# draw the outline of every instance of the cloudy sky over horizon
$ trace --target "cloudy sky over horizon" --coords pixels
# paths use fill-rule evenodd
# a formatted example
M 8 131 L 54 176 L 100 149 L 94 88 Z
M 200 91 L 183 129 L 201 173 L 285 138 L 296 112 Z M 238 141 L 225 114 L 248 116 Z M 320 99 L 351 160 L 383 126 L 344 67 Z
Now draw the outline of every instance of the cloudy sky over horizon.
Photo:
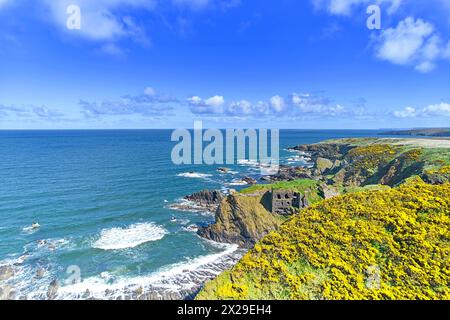
M 56 129 L 167 128 L 192 127 L 194 120 L 203 120 L 205 127 L 256 127 L 310 129 L 361 129 L 431 127 L 450 126 L 450 2 L 445 0 L 266 0 L 0 0 L 0 129 Z M 368 18 L 367 7 L 376 4 L 381 8 L 381 30 L 369 30 L 365 24 Z M 67 8 L 74 4 L 81 8 L 81 29 L 67 29 Z

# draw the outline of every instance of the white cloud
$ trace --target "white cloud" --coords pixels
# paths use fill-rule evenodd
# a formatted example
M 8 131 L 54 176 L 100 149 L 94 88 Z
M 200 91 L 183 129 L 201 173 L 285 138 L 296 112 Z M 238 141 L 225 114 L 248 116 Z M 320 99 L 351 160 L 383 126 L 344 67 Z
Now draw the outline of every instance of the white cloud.
M 433 25 L 421 19 L 416 20 L 412 17 L 408 17 L 399 23 L 397 27 L 384 30 L 376 40 L 376 55 L 379 59 L 388 61 L 394 64 L 401 65 L 411 65 L 418 71 L 426 73 L 435 69 L 437 60 L 445 58 L 447 54 L 447 50 L 450 51 L 450 46 L 447 48 L 442 45 L 442 40 L 437 34 Z
M 283 112 L 285 109 L 286 104 L 285 103 L 284 98 L 283 98 L 278 95 L 277 95 L 270 98 L 270 105 L 274 112 L 275 111 L 277 113 Z
M 340 104 L 333 103 L 327 98 L 310 94 L 297 94 L 295 93 L 285 98 L 277 94 L 266 101 L 259 101 L 255 103 L 245 100 L 236 101 L 226 104 L 222 96 L 216 96 L 205 100 L 197 95 L 187 99 L 191 112 L 198 115 L 213 116 L 221 115 L 222 116 L 251 118 L 270 117 L 286 117 L 303 118 L 326 117 L 345 117 L 355 119 L 360 119 L 367 118 L 369 115 L 362 106 L 352 109 L 348 109 Z
M 8 117 L 9 116 L 14 116 L 20 118 L 26 118 L 32 120 L 40 119 L 50 121 L 56 121 L 63 120 L 65 115 L 59 111 L 55 109 L 51 109 L 46 106 L 35 106 L 31 105 L 23 106 L 8 106 L 0 104 L 0 116 Z
M 190 98 L 188 98 L 188 101 L 190 105 L 199 106 L 204 106 L 217 107 L 222 106 L 225 102 L 224 98 L 225 97 L 216 95 L 205 100 L 198 96 L 194 96 Z
M 424 61 L 415 66 L 415 70 L 416 70 L 422 73 L 429 73 L 433 71 L 436 67 L 436 66 L 437 65 L 430 61 Z
M 192 112 L 196 114 L 220 114 L 224 111 L 222 107 L 226 101 L 223 96 L 216 95 L 205 100 L 198 96 L 194 96 L 187 99 L 190 106 Z
M 443 102 L 439 104 L 430 105 L 422 109 L 418 110 L 413 107 L 407 107 L 402 110 L 394 112 L 394 116 L 398 118 L 413 118 L 421 116 L 424 117 L 438 117 L 436 116 L 450 117 L 450 103 Z
M 387 60 L 396 64 L 407 64 L 418 58 L 417 56 L 424 45 L 428 37 L 434 32 L 434 28 L 431 24 L 427 23 L 420 19 L 416 21 L 413 18 L 409 17 L 400 22 L 396 28 L 390 28 L 382 32 L 380 39 L 381 43 L 378 49 L 377 56 L 381 59 Z
M 198 96 L 194 96 L 192 97 L 187 99 L 189 103 L 189 104 L 194 105 L 196 106 L 204 104 L 203 103 L 203 99 Z
M 216 95 L 210 98 L 205 101 L 205 104 L 209 106 L 216 107 L 222 106 L 225 102 L 224 98 L 225 97 Z
M 320 113 L 328 104 L 328 100 L 321 97 L 317 97 L 310 94 L 300 94 L 294 93 L 291 97 L 291 102 L 295 109 L 303 113 Z
M 334 104 L 328 99 L 324 97 L 313 95 L 308 93 L 304 94 L 299 94 L 295 93 L 290 96 L 290 101 L 294 109 L 294 112 L 304 115 L 312 115 L 335 116 L 347 114 L 351 114 L 346 108 L 339 104 Z M 361 112 L 361 110 L 358 111 Z
M 227 109 L 227 113 L 230 115 L 237 116 L 244 116 L 251 115 L 255 113 L 255 110 L 253 106 L 249 101 L 245 100 L 242 100 L 238 102 L 234 102 L 229 105 Z
M 81 9 L 81 29 L 73 33 L 85 38 L 93 40 L 110 41 L 116 40 L 123 37 L 142 37 L 143 31 L 139 29 L 131 17 L 123 16 L 118 15 L 116 9 L 121 8 L 132 8 L 146 10 L 153 10 L 156 4 L 156 0 L 98 0 L 94 1 L 90 0 L 77 0 L 76 3 Z M 66 10 L 68 6 L 75 2 L 72 0 L 41 0 L 49 9 L 53 19 L 63 32 L 66 30 L 67 15 Z
M 448 103 L 444 103 L 443 101 L 443 103 L 432 105 L 427 106 L 424 110 L 424 112 L 426 115 L 435 116 L 443 116 L 450 117 L 450 104 Z
M 438 60 L 445 59 L 450 59 L 450 41 L 446 44 L 444 44 L 433 24 L 421 19 L 416 20 L 412 17 L 407 17 L 396 26 L 388 29 L 382 30 L 379 36 L 375 38 L 376 57 L 398 65 L 412 66 L 416 70 L 423 73 L 428 73 L 432 71 L 436 68 Z M 407 1 L 401 0 L 311 0 L 315 8 L 321 10 L 325 10 L 329 13 L 335 15 L 349 15 L 353 13 L 355 9 L 362 9 L 370 5 L 376 4 L 387 8 L 387 12 L 391 14 L 395 13 L 402 5 L 411 10 L 417 10 L 417 8 L 410 5 Z M 448 0 L 432 0 L 430 5 L 435 6 L 444 11 L 450 10 L 450 5 Z
M 135 14 L 144 11 L 155 11 L 158 5 L 162 6 L 167 2 L 171 5 L 181 6 L 182 5 L 194 10 L 211 6 L 219 8 L 226 8 L 237 6 L 241 0 L 132 0 L 36 0 L 47 9 L 45 19 L 55 24 L 59 29 L 62 32 L 85 39 L 111 44 L 125 38 L 132 39 L 145 46 L 149 46 L 151 43 L 146 31 L 145 26 L 138 23 Z M 67 12 L 68 5 L 76 5 L 80 7 L 81 19 L 81 28 L 74 30 L 67 30 L 67 20 L 69 16 Z M 118 46 L 105 45 L 98 51 L 110 54 L 119 55 L 123 53 Z M 6 4 L 14 1 L 8 0 L 0 0 L 0 8 Z
M 400 118 L 411 118 L 416 117 L 417 113 L 415 108 L 411 107 L 406 107 L 405 109 L 400 111 L 396 111 L 394 112 L 394 116 Z

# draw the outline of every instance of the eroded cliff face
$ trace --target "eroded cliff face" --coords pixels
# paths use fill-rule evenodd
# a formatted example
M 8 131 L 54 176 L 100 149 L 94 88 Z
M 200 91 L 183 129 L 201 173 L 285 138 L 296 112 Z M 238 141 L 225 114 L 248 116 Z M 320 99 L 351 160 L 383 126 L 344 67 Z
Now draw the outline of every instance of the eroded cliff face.
M 259 240 L 272 231 L 279 227 L 283 220 L 283 218 L 272 214 L 269 210 L 270 203 L 264 195 L 259 196 L 255 195 L 243 195 L 235 193 L 227 196 L 220 204 L 216 212 L 216 222 L 199 230 L 198 234 L 203 237 L 218 242 L 239 244 L 241 247 L 250 248 Z

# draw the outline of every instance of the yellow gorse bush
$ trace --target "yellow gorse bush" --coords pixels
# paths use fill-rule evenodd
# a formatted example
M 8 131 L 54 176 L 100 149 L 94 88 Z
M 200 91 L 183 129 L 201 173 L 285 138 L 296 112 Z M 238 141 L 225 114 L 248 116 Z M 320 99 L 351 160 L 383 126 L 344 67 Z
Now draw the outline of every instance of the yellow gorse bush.
M 303 211 L 259 242 L 232 270 L 206 285 L 198 298 L 241 299 L 273 298 L 278 299 L 450 299 L 450 184 L 432 186 L 425 183 L 418 178 L 396 189 L 363 192 L 337 197 L 320 203 Z
M 367 168 L 367 169 L 379 166 L 379 165 L 389 161 L 392 156 L 396 155 L 397 151 L 393 146 L 385 144 L 374 144 L 372 145 L 356 147 L 348 152 L 347 157 L 354 162 L 355 168 Z

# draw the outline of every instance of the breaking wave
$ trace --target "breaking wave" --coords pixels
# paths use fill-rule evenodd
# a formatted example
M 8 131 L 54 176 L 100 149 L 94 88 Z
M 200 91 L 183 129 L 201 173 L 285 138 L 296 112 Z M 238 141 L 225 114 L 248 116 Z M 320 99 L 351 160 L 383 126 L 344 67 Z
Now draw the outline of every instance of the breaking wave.
M 144 243 L 155 241 L 162 239 L 167 233 L 165 229 L 152 223 L 138 223 L 125 228 L 117 228 L 105 229 L 101 231 L 100 238 L 91 245 L 95 248 L 105 250 L 117 250 L 137 247 L 138 246 Z
M 239 260 L 243 253 L 239 250 L 237 245 L 220 244 L 214 243 L 212 244 L 224 250 L 218 253 L 202 256 L 179 263 L 168 266 L 148 275 L 133 277 L 128 277 L 124 276 L 115 278 L 112 274 L 108 273 L 103 273 L 99 276 L 92 277 L 85 279 L 79 283 L 62 286 L 58 292 L 58 299 L 84 299 L 88 298 L 103 299 L 136 299 L 138 295 L 147 294 L 148 299 L 152 298 L 163 299 L 175 296 L 180 299 L 193 292 L 198 288 L 206 281 L 213 278 L 219 274 L 224 270 L 232 266 Z
M 177 175 L 178 177 L 193 178 L 199 179 L 208 178 L 212 176 L 211 174 L 206 174 L 191 172 L 187 172 L 185 173 L 181 173 Z

